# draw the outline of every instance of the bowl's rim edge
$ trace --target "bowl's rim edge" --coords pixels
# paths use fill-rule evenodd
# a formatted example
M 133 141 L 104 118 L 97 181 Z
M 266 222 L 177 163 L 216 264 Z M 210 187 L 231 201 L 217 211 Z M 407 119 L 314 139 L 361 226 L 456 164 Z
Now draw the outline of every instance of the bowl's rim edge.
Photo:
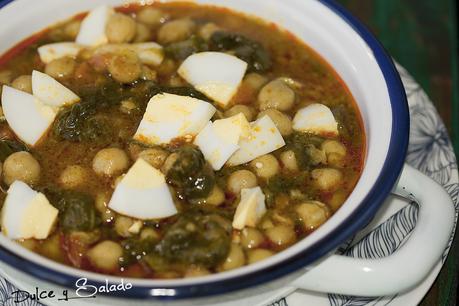
M 407 100 L 401 79 L 391 58 L 381 44 L 367 28 L 355 17 L 334 0 L 317 0 L 343 19 L 365 42 L 372 51 L 381 70 L 388 88 L 392 110 L 392 127 L 389 148 L 383 167 L 375 183 L 365 198 L 355 211 L 336 228 L 307 249 L 276 264 L 260 270 L 215 282 L 191 285 L 173 286 L 165 286 L 164 289 L 174 289 L 175 295 L 171 296 L 152 296 L 151 287 L 145 286 L 136 286 L 127 291 L 111 292 L 109 296 L 136 299 L 177 300 L 182 299 L 203 297 L 223 294 L 255 286 L 284 276 L 308 265 L 334 250 L 342 243 L 366 225 L 376 213 L 396 182 L 403 166 L 408 146 L 409 132 L 409 113 Z M 19 256 L 4 248 L 0 247 L 0 260 L 12 266 L 20 269 L 40 279 L 74 289 L 75 283 L 79 277 L 56 271 L 36 263 L 25 261 Z M 0 1 L 0 9 L 4 6 L 15 0 Z M 93 286 L 103 286 L 107 284 L 90 281 Z

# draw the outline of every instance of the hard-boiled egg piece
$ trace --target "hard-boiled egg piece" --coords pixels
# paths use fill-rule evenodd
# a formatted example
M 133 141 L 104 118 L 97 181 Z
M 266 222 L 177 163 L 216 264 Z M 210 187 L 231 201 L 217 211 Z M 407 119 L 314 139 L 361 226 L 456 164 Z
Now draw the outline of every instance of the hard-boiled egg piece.
M 274 151 L 284 146 L 285 142 L 277 128 L 269 116 L 266 115 L 261 118 L 251 123 L 250 137 L 242 139 L 239 143 L 240 149 L 232 155 L 228 162 L 229 165 L 234 166 L 249 162 L 258 157 Z
M 246 138 L 250 137 L 251 133 L 251 127 L 246 117 L 243 113 L 239 113 L 235 115 L 224 119 L 214 121 L 214 126 L 221 134 L 225 133 L 233 139 L 239 139 Z M 231 128 L 231 130 L 227 129 Z
M 167 184 L 165 180 L 165 176 L 160 171 L 153 167 L 141 158 L 139 158 L 117 185 L 108 205 L 109 208 L 121 214 L 141 220 L 152 219 L 159 219 L 169 217 L 176 214 L 177 210 L 175 206 Z
M 339 132 L 338 131 L 338 124 L 334 117 L 334 116 L 330 109 L 325 105 L 316 103 L 307 106 L 297 111 L 297 112 L 293 120 L 293 129 L 297 131 L 306 132 L 316 134 L 327 134 L 337 136 Z
M 46 105 L 39 99 L 27 93 L 5 85 L 4 84 L 2 92 L 2 103 L 4 115 L 10 127 L 19 138 L 26 143 L 33 146 L 42 138 L 54 121 L 56 113 L 52 108 Z
M 227 138 L 225 134 L 220 134 L 218 130 L 215 127 L 213 122 L 209 122 L 203 130 L 199 133 L 195 139 L 194 144 L 198 146 L 203 154 L 206 160 L 210 163 L 214 170 L 219 170 L 225 163 L 234 152 L 239 148 L 237 140 L 231 139 L 232 137 L 228 136 Z
M 75 57 L 84 47 L 76 43 L 70 42 L 61 42 L 59 43 L 54 43 L 41 46 L 37 49 L 40 57 L 41 61 L 47 64 L 52 61 L 67 56 L 71 57 Z
M 2 210 L 2 232 L 8 237 L 12 239 L 27 239 L 31 238 L 40 239 L 44 239 L 48 237 L 57 219 L 58 214 L 58 210 L 50 204 L 45 195 L 35 191 L 22 181 L 15 181 L 9 188 L 7 194 Z
M 172 139 L 189 135 L 195 136 L 203 129 L 214 114 L 216 110 L 210 103 L 190 97 L 164 93 L 162 93 L 151 98 L 148 104 L 146 111 L 134 137 L 135 140 L 152 145 L 169 143 Z
M 232 226 L 236 229 L 242 230 L 245 226 L 255 227 L 260 219 L 262 218 L 266 211 L 265 200 L 265 196 L 262 191 L 260 187 L 256 187 L 252 188 L 241 189 L 241 199 L 237 207 L 233 220 Z
M 225 53 L 217 52 L 202 52 L 191 55 L 183 62 L 178 71 L 179 75 L 195 87 L 196 89 L 217 102 L 220 106 L 225 107 L 236 93 L 247 69 L 247 63 L 234 56 Z
M 136 52 L 138 56 L 142 63 L 149 65 L 157 66 L 161 64 L 164 58 L 164 54 L 162 46 L 154 42 L 147 42 L 141 43 L 132 44 L 132 47 Z
M 217 120 L 213 122 L 209 122 L 203 130 L 199 133 L 194 142 L 200 149 L 206 159 L 212 166 L 214 170 L 220 170 L 235 151 L 239 149 L 238 143 L 241 138 L 248 137 L 250 133 L 250 124 L 242 113 L 225 119 Z
M 32 87 L 33 95 L 40 99 L 44 103 L 50 106 L 58 108 L 59 107 L 72 104 L 79 101 L 80 99 L 76 94 L 66 87 L 47 74 L 34 70 L 32 73 Z
M 113 8 L 105 5 L 97 7 L 88 13 L 88 14 L 83 20 L 81 24 L 79 32 L 76 39 L 76 43 L 88 46 L 96 46 L 108 43 L 108 39 L 106 35 L 106 25 L 110 17 L 114 12 Z

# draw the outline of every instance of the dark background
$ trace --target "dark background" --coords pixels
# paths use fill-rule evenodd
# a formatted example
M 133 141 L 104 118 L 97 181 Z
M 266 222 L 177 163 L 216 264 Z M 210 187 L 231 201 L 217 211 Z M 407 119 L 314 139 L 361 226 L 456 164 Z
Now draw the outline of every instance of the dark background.
M 450 134 L 457 157 L 459 152 L 459 86 L 458 55 L 457 0 L 336 0 L 364 22 L 374 33 L 393 57 L 397 61 L 409 71 L 431 98 L 445 123 Z M 438 278 L 422 302 L 422 306 L 441 305 L 456 305 L 458 268 L 458 240 L 456 234 L 456 241 Z

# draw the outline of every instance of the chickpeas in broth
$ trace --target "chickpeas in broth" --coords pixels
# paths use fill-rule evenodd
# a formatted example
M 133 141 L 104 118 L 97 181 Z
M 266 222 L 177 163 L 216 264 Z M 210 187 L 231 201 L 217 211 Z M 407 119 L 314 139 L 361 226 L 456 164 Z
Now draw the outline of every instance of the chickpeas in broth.
M 315 52 L 291 35 L 271 24 L 223 9 L 186 3 L 155 3 L 147 6 L 131 5 L 118 8 L 101 7 L 107 15 L 105 23 L 88 28 L 87 15 L 83 14 L 45 30 L 17 45 L 0 58 L 0 81 L 2 97 L 0 112 L 0 149 L 1 205 L 4 212 L 13 210 L 21 196 L 31 197 L 30 212 L 38 205 L 47 209 L 41 216 L 2 213 L 2 233 L 26 247 L 53 260 L 81 269 L 125 277 L 156 278 L 196 277 L 235 269 L 266 259 L 296 243 L 326 222 L 345 201 L 359 179 L 365 151 L 365 137 L 360 117 L 352 96 L 334 70 Z M 18 224 L 25 218 L 41 218 L 42 229 L 36 232 L 7 227 L 9 218 Z M 23 122 L 14 115 L 25 111 L 41 125 Z M 218 85 L 224 72 L 230 74 L 234 83 Z M 39 111 L 17 108 L 23 105 L 34 105 Z M 45 84 L 55 95 L 40 89 Z M 202 74 L 206 67 L 212 67 L 206 75 Z

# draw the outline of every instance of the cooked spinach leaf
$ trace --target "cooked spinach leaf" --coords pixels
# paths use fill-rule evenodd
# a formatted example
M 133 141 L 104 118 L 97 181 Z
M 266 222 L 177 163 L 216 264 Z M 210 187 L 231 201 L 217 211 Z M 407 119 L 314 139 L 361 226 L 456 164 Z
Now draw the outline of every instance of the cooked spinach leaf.
M 117 104 L 126 96 L 124 88 L 113 82 L 109 82 L 95 90 L 91 90 L 83 91 L 81 95 L 82 101 L 66 108 L 61 111 L 55 121 L 53 129 L 54 135 L 66 140 L 74 142 L 82 142 L 84 141 L 102 143 L 110 143 L 112 140 L 112 128 L 110 122 L 102 116 L 97 116 L 98 110 Z
M 7 139 L 3 139 L 1 140 L 0 141 L 0 161 L 3 162 L 5 161 L 7 157 L 16 152 L 23 151 L 27 151 L 27 147 L 22 143 L 17 141 Z
M 267 188 L 275 194 L 288 191 L 289 190 L 297 186 L 297 183 L 295 179 L 291 177 L 285 177 L 280 175 L 276 175 L 268 180 Z
M 206 51 L 208 50 L 208 46 L 206 42 L 201 38 L 197 36 L 193 35 L 187 40 L 174 43 L 170 44 L 165 47 L 165 51 L 166 55 L 173 58 L 177 60 L 185 60 L 189 56 L 195 53 Z
M 207 214 L 201 211 L 193 210 L 182 214 L 179 218 L 166 232 L 162 240 L 156 246 L 152 258 L 154 259 L 156 255 L 170 262 L 188 264 L 197 264 L 208 267 L 212 267 L 221 262 L 225 259 L 229 251 L 231 241 L 230 236 L 230 232 L 217 221 L 219 219 L 213 218 L 213 214 Z M 149 256 L 145 256 L 146 262 L 149 263 Z
M 159 86 L 160 85 L 153 87 L 150 90 L 151 97 L 152 96 L 162 93 L 168 93 L 183 96 L 187 96 L 205 101 L 212 102 L 209 98 L 200 92 L 194 89 L 194 88 L 182 86 L 181 87 Z
M 332 108 L 333 114 L 338 122 L 338 127 L 340 135 L 347 139 L 357 139 L 359 138 L 354 136 L 357 134 L 360 128 L 359 120 L 356 116 L 355 113 L 351 107 L 345 104 L 341 104 Z
M 99 116 L 96 116 L 96 108 L 90 103 L 81 102 L 69 107 L 61 112 L 54 124 L 53 130 L 55 135 L 63 139 L 75 142 L 80 142 L 84 141 L 102 143 L 110 143 L 112 138 L 112 129 L 109 121 L 103 117 Z
M 315 157 L 310 155 L 315 151 L 311 150 L 311 146 L 319 148 L 325 139 L 319 136 L 307 133 L 296 132 L 286 139 L 287 147 L 294 152 L 298 163 L 299 168 L 302 170 L 308 170 L 312 166 L 316 164 Z
M 66 231 L 90 231 L 96 228 L 101 223 L 96 211 L 93 198 L 87 194 L 74 191 L 51 189 L 45 189 L 44 192 L 51 203 L 54 206 L 59 210 L 59 225 Z
M 178 157 L 176 162 L 172 166 L 170 170 L 168 171 L 167 176 L 168 183 L 175 187 L 181 197 L 187 199 L 193 199 L 204 198 L 208 196 L 215 184 L 215 179 L 213 170 L 205 160 L 203 155 L 200 150 L 191 146 L 184 146 L 177 151 Z
M 247 62 L 249 66 L 248 69 L 249 72 L 263 72 L 268 70 L 272 67 L 272 62 L 269 54 L 265 48 L 261 44 L 250 39 L 242 35 L 221 31 L 217 31 L 210 37 L 210 50 L 219 51 L 231 51 L 239 58 Z

